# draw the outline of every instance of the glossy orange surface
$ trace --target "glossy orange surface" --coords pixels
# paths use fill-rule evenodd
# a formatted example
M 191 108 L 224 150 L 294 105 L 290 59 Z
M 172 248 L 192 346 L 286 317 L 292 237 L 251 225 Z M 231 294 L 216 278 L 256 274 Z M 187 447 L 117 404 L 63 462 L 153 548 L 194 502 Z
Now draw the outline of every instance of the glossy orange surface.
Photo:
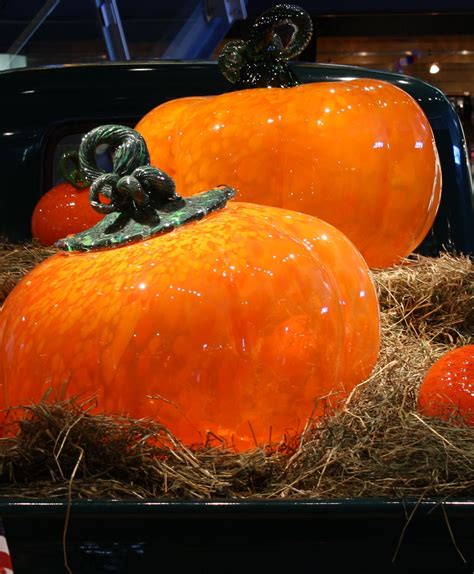
M 448 419 L 454 415 L 460 415 L 469 425 L 474 426 L 474 345 L 466 345 L 447 352 L 430 367 L 419 389 L 418 400 L 419 409 L 424 415 Z
M 31 271 L 9 295 L 0 314 L 0 379 L 4 407 L 40 400 L 48 389 L 55 389 L 51 397 L 97 394 L 101 411 L 159 419 L 186 443 L 200 443 L 210 430 L 241 450 L 255 446 L 253 435 L 259 443 L 280 440 L 285 433 L 301 431 L 314 410 L 320 414 L 324 403 L 315 401 L 330 394 L 333 403 L 370 374 L 379 352 L 379 308 L 375 288 L 365 261 L 343 234 L 328 224 L 310 216 L 275 208 L 232 202 L 222 210 L 153 239 L 105 251 L 56 254 Z
M 42 196 L 36 205 L 32 215 L 32 236 L 43 245 L 48 246 L 69 235 L 90 228 L 103 218 L 103 214 L 96 213 L 90 205 L 88 189 L 78 189 L 69 183 L 65 182 L 55 186 Z
M 286 208 L 314 215 L 331 223 L 344 232 L 360 250 L 371 267 L 387 267 L 412 252 L 424 238 L 432 225 L 440 200 L 441 170 L 430 124 L 415 100 L 401 89 L 383 81 L 359 79 L 349 81 L 306 84 L 291 88 L 253 89 L 206 98 L 198 97 L 170 101 L 157 107 L 140 120 L 136 128 L 145 138 L 151 157 L 151 163 L 163 169 L 176 181 L 178 194 L 191 195 L 219 184 L 226 184 L 238 189 L 240 200 Z

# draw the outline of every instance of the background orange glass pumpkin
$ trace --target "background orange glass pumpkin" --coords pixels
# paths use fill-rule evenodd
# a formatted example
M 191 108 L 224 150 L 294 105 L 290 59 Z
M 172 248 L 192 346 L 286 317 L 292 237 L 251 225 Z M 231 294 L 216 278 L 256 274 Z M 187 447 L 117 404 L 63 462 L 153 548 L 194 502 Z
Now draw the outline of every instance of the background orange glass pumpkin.
M 212 97 L 185 98 L 164 103 L 145 115 L 135 127 L 147 141 L 152 164 L 159 165 L 175 179 L 178 193 L 186 196 L 222 183 L 238 188 L 239 200 L 281 207 L 314 215 L 335 225 L 351 239 L 372 267 L 386 267 L 411 253 L 425 237 L 433 222 L 439 205 L 441 186 L 441 170 L 431 127 L 422 110 L 411 96 L 388 82 L 365 79 L 347 81 L 315 83 L 286 88 L 261 88 L 244 90 Z
M 474 427 L 474 344 L 456 348 L 445 353 L 430 367 L 418 391 L 418 407 L 421 413 L 427 416 L 438 417 L 444 419 L 451 419 L 455 416 L 461 417 L 468 424 Z
M 59 252 L 35 268 L 13 289 L 0 312 L 0 378 L 4 407 L 38 401 L 51 389 L 51 398 L 98 395 L 100 410 L 160 420 L 186 443 L 200 443 L 210 430 L 241 450 L 254 447 L 254 436 L 259 443 L 279 440 L 287 433 L 301 431 L 314 410 L 321 415 L 326 394 L 334 403 L 370 374 L 379 351 L 379 309 L 374 285 L 363 257 L 339 230 L 311 216 L 276 208 L 233 202 L 219 211 L 160 236 L 111 249 L 86 252 Z

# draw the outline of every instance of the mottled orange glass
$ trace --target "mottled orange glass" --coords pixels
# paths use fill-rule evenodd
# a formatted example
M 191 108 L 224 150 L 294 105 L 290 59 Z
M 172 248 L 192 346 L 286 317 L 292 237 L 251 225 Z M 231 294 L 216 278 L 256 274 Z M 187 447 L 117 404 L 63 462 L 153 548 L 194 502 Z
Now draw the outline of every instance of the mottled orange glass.
M 69 235 L 90 228 L 102 219 L 103 215 L 93 210 L 89 202 L 89 189 L 77 189 L 70 182 L 64 182 L 53 187 L 41 197 L 34 209 L 31 222 L 33 238 L 43 245 L 48 246 Z
M 0 314 L 0 380 L 4 407 L 38 401 L 52 388 L 51 397 L 98 395 L 98 410 L 160 420 L 186 443 L 201 443 L 209 430 L 241 450 L 280 439 L 286 434 L 301 431 L 314 411 L 322 414 L 324 396 L 334 403 L 370 374 L 379 353 L 379 308 L 374 284 L 365 261 L 350 241 L 333 226 L 305 214 L 247 203 L 231 202 L 223 209 L 158 237 L 108 250 L 55 254 L 28 274 L 9 295 Z
M 252 89 L 210 97 L 183 98 L 162 104 L 143 117 L 135 129 L 145 137 L 153 165 L 157 165 L 172 176 L 181 195 L 191 195 L 219 184 L 237 187 L 239 200 L 281 207 L 314 215 L 335 225 L 351 239 L 372 267 L 386 267 L 411 253 L 425 237 L 433 222 L 439 205 L 441 185 L 441 170 L 432 130 L 424 112 L 410 95 L 391 84 L 379 80 L 358 79 L 349 81 L 306 84 L 291 88 L 266 88 Z
M 430 416 L 448 419 L 459 414 L 469 425 L 474 426 L 474 345 L 466 345 L 450 351 L 441 356 L 429 369 L 419 389 L 418 398 L 418 407 L 421 413 Z

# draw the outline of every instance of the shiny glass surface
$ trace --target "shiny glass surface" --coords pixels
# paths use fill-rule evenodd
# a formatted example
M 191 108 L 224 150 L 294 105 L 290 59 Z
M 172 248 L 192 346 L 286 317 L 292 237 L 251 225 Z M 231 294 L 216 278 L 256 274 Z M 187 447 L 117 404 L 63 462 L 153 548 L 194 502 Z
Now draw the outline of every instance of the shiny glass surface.
M 432 130 L 426 116 L 413 98 L 399 88 L 380 80 L 355 79 L 341 82 L 307 84 L 291 88 L 254 89 L 206 98 L 186 98 L 165 103 L 148 113 L 136 126 L 147 142 L 152 164 L 159 166 L 174 177 L 180 195 L 191 195 L 222 183 L 238 188 L 238 200 L 282 207 L 317 216 L 336 226 L 350 238 L 372 267 L 386 267 L 409 255 L 423 241 L 435 218 L 441 197 L 441 169 Z
M 66 181 L 53 187 L 44 195 L 40 199 L 33 211 L 32 218 L 32 237 L 37 240 L 43 245 L 48 246 L 69 235 L 89 228 L 96 224 L 103 216 L 92 209 L 89 200 L 88 189 L 78 189 Z
M 187 443 L 201 443 L 209 430 L 240 450 L 301 431 L 313 413 L 321 414 L 325 403 L 334 403 L 370 374 L 378 355 L 380 334 L 378 301 L 371 275 L 363 258 L 348 239 L 334 227 L 309 215 L 247 203 L 231 202 L 225 208 L 204 218 L 152 239 L 105 251 L 56 254 L 29 273 L 8 297 L 0 313 L 0 377 L 4 407 L 40 400 L 48 389 L 52 389 L 51 397 L 97 395 L 99 411 L 157 418 Z
M 429 369 L 419 389 L 418 406 L 422 413 L 428 416 L 433 416 L 447 419 L 459 414 L 469 425 L 474 426 L 474 345 L 466 345 L 450 351 L 441 356 Z

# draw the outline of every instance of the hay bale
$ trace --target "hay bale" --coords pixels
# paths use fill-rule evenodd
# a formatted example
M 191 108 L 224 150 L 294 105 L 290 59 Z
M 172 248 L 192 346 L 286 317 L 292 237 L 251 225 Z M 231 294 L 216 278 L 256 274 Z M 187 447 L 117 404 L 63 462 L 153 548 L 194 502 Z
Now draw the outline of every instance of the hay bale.
M 186 447 L 158 422 L 90 414 L 94 399 L 81 403 L 75 400 L 52 404 L 44 401 L 37 405 L 20 406 L 11 413 L 7 436 L 0 441 L 0 479 L 3 496 L 121 499 L 164 498 L 168 499 L 251 498 L 277 499 L 310 497 L 333 498 L 384 496 L 393 497 L 474 497 L 474 430 L 459 421 L 442 421 L 420 416 L 416 409 L 417 390 L 429 366 L 447 350 L 474 342 L 474 265 L 468 257 L 443 254 L 436 258 L 416 256 L 390 269 L 373 271 L 380 299 L 382 326 L 382 345 L 379 360 L 370 378 L 359 385 L 340 409 L 327 414 L 322 421 L 309 421 L 304 433 L 287 444 L 270 445 L 243 454 L 224 449 L 217 437 L 210 437 L 206 447 Z M 20 276 L 50 253 L 28 246 L 12 249 L 21 260 L 9 278 L 19 280 Z M 0 292 L 6 293 L 8 272 L 4 272 Z M 0 255 L 0 261 L 5 262 L 8 256 L 5 249 Z
M 79 498 L 132 498 L 141 499 L 161 497 L 188 499 L 205 499 L 217 496 L 241 497 L 253 495 L 271 474 L 271 469 L 277 465 L 278 456 L 268 457 L 262 449 L 243 454 L 236 454 L 219 446 L 194 449 L 184 445 L 167 429 L 155 421 L 131 419 L 127 417 L 88 414 L 95 404 L 93 399 L 83 402 L 73 399 L 52 404 L 45 402 L 13 410 L 12 414 L 22 415 L 7 424 L 8 433 L 0 442 L 0 470 L 1 496 L 61 498 L 69 494 Z
M 433 258 L 416 255 L 401 264 L 385 270 L 374 270 L 374 276 L 378 289 L 378 293 L 383 319 L 387 327 L 399 327 L 410 335 L 430 341 L 452 344 L 474 335 L 474 267 L 472 259 L 467 256 L 455 256 L 443 252 L 439 257 Z

